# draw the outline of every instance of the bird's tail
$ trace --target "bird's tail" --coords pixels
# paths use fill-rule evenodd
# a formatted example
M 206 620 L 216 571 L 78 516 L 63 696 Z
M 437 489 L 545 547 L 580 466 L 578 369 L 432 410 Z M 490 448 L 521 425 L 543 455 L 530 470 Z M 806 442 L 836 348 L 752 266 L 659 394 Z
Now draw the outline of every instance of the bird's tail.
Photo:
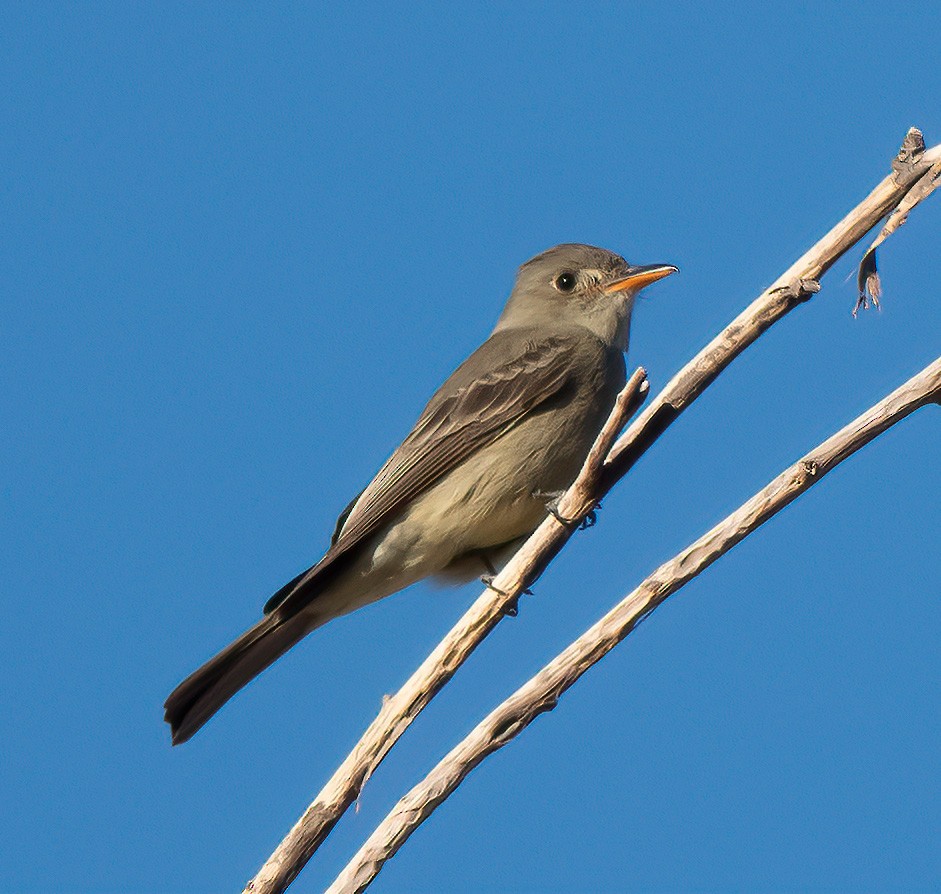
M 263 618 L 176 687 L 165 703 L 165 719 L 171 726 L 173 745 L 185 742 L 202 727 L 225 702 L 319 624 L 306 613 L 298 613 L 284 619 L 275 611 Z

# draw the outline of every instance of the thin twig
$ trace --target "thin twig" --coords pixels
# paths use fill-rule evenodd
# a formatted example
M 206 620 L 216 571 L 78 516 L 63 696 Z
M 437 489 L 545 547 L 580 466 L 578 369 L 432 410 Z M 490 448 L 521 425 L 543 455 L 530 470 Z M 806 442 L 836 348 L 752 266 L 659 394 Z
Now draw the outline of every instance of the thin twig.
M 543 569 L 568 538 L 549 517 L 486 591 L 396 694 L 387 700 L 354 748 L 245 890 L 246 894 L 278 894 L 286 889 L 356 798 L 369 775 L 409 725 L 504 614 L 512 610 L 518 595 Z M 584 517 L 576 511 L 580 507 L 585 514 L 603 497 L 671 423 L 739 353 L 792 308 L 810 298 L 819 288 L 818 278 L 897 205 L 941 155 L 941 144 L 915 157 L 903 146 L 892 174 L 757 299 L 673 378 L 661 394 L 628 428 L 609 453 L 587 511 L 582 502 L 574 506 L 563 497 L 558 509 L 568 518 Z M 545 562 L 529 574 L 525 569 L 535 551 L 546 556 Z M 549 530 L 552 542 L 537 546 Z
M 628 596 L 492 712 L 427 775 L 425 779 L 399 801 L 329 888 L 327 894 L 353 894 L 363 891 L 419 825 L 441 804 L 482 760 L 510 742 L 540 714 L 554 709 L 560 696 L 592 666 L 624 639 L 646 615 L 810 487 L 846 458 L 918 408 L 941 399 L 941 358 L 787 469 L 719 524 L 648 577 Z

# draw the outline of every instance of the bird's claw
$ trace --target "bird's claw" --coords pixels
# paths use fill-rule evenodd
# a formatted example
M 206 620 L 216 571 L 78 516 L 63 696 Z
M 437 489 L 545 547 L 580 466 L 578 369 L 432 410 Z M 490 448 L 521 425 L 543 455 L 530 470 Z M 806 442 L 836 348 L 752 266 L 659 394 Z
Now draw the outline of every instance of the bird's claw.
M 600 502 L 583 518 L 577 530 L 584 530 L 593 527 L 597 522 L 597 512 L 603 508 Z
M 495 574 L 485 574 L 480 577 L 480 581 L 489 589 L 490 589 L 499 595 L 505 597 L 510 596 L 507 592 L 495 586 L 493 582 L 495 578 Z
M 577 520 L 564 517 L 559 511 L 558 500 L 554 499 L 545 504 L 546 511 L 560 523 L 564 527 L 571 528 L 581 525 Z
M 580 520 L 566 518 L 560 513 L 558 505 L 558 499 L 553 499 L 546 504 L 546 510 L 551 515 L 563 526 L 569 528 L 574 528 L 577 530 L 584 530 L 594 526 L 597 521 L 597 511 L 602 508 L 600 502 Z

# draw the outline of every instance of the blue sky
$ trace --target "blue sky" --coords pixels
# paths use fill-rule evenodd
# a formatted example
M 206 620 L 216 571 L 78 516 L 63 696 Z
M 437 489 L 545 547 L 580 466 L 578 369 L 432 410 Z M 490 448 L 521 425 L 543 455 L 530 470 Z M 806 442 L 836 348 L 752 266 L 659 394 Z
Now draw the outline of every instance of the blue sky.
M 0 290 L 6 299 L 0 365 L 4 597 L 0 809 L 7 888 L 22 892 L 238 891 L 276 844 L 379 708 L 478 593 L 420 586 L 319 630 L 231 703 L 190 744 L 171 750 L 160 706 L 173 685 L 256 619 L 267 596 L 321 554 L 339 512 L 396 445 L 436 386 L 489 332 L 521 261 L 559 241 L 595 242 L 638 262 L 674 262 L 682 273 L 650 289 L 636 313 L 629 363 L 646 365 L 654 389 L 881 179 L 910 124 L 941 141 L 938 8 L 879 3 L 836 5 L 526 4 L 470 7 L 161 5 L 8 3 L 0 12 L 4 237 L 0 241 Z M 941 416 L 929 407 L 863 451 L 671 600 L 512 745 L 478 769 L 382 872 L 375 891 L 929 890 L 941 879 L 939 452 Z M 293 888 L 321 891 L 400 795 L 489 710 L 659 564 L 742 502 L 779 470 L 941 354 L 941 201 L 934 196 L 881 251 L 885 309 L 852 319 L 854 253 L 825 277 L 823 291 L 750 348 L 607 499 L 596 528 L 581 534 L 399 744 Z

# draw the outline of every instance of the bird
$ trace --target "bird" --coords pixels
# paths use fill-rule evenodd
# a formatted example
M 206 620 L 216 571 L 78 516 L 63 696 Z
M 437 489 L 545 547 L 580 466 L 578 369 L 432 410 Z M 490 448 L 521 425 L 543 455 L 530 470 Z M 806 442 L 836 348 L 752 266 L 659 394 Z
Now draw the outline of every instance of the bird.
M 547 515 L 547 495 L 560 495 L 573 481 L 626 380 L 625 357 L 635 296 L 643 287 L 678 271 L 669 264 L 631 265 L 615 252 L 585 244 L 565 243 L 540 253 L 519 267 L 514 286 L 490 336 L 450 376 L 433 395 L 410 432 L 370 482 L 339 516 L 329 547 L 320 560 L 279 589 L 264 606 L 262 618 L 173 689 L 164 706 L 174 746 L 190 739 L 232 696 L 310 632 L 332 620 L 429 577 L 451 582 L 465 581 L 498 568 Z

